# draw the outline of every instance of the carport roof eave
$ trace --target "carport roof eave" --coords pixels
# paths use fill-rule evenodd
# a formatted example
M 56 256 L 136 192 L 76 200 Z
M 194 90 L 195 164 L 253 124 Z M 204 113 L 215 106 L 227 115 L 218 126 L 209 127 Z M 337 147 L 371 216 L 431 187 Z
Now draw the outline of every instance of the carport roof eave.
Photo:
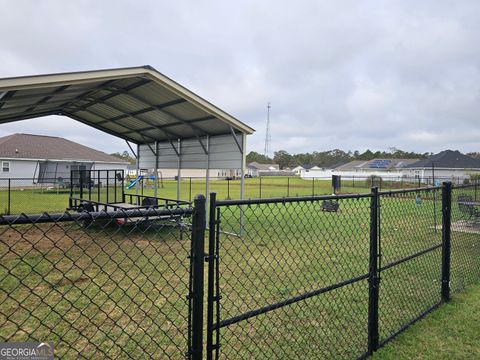
M 171 79 L 162 74 L 150 66 L 99 70 L 43 75 L 26 76 L 0 79 L 0 92 L 6 93 L 7 92 L 31 89 L 58 87 L 77 84 L 95 83 L 113 80 L 118 80 L 136 77 L 144 78 L 153 82 L 159 85 L 181 98 L 187 101 L 197 108 L 212 116 L 213 120 L 217 120 L 227 125 L 240 132 L 248 135 L 253 133 L 254 129 L 245 124 L 194 93 Z M 95 122 L 76 116 L 61 108 L 56 108 L 50 115 L 62 115 L 67 116 L 90 126 L 95 127 Z M 139 144 L 152 141 L 144 141 L 136 140 L 114 130 L 96 127 L 97 129 L 126 140 Z M 9 117 L 3 118 L 2 122 L 19 121 L 18 116 L 21 115 L 22 119 L 29 118 L 28 114 L 13 113 Z M 32 113 L 32 118 L 50 114 L 36 115 Z M 180 136 L 174 138 L 185 138 Z
M 150 144 L 154 142 L 154 140 L 149 141 L 143 140 L 139 140 L 121 133 L 101 127 L 96 126 L 95 124 L 87 121 L 75 115 L 57 111 L 52 112 L 36 114 L 32 116 L 27 116 L 15 117 L 15 119 L 10 120 L 6 119 L 0 120 L 0 125 L 4 123 L 12 122 L 31 119 L 39 117 L 52 116 L 63 116 L 68 117 L 88 126 L 92 127 L 107 134 L 111 135 L 132 143 L 139 145 L 146 144 Z M 184 140 L 197 139 L 197 137 L 193 136 L 186 136 L 184 137 L 177 137 L 170 139 L 175 141 L 178 139 Z M 215 136 L 230 135 L 232 132 L 226 132 L 224 133 L 212 134 L 209 136 Z M 156 141 L 168 141 L 169 139 L 160 138 Z M 141 136 L 140 131 L 135 133 Z M 136 132 L 130 132 L 133 134 Z
M 214 105 L 193 92 L 184 87 L 168 77 L 159 72 L 152 67 L 147 65 L 148 66 L 142 67 L 147 70 L 148 74 L 153 77 L 153 80 L 157 79 L 162 81 L 166 85 L 170 86 L 173 93 L 174 91 L 177 95 L 187 100 L 211 115 L 231 125 L 242 132 L 248 135 L 252 134 L 255 130 L 249 126 Z

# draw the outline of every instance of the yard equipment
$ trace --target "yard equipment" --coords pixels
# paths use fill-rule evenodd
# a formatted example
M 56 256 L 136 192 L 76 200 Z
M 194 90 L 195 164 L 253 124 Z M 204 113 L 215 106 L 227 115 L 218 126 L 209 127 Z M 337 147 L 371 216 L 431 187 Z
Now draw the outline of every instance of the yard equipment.
M 190 202 L 173 199 L 150 196 L 135 194 L 125 193 L 125 189 L 131 189 L 144 176 L 140 176 L 125 187 L 125 180 L 124 171 L 120 169 L 118 170 L 71 170 L 69 208 L 78 212 L 101 212 L 99 211 L 111 212 L 132 210 L 163 209 L 170 209 L 182 207 L 191 207 Z M 136 222 L 142 220 L 141 215 L 137 218 L 133 218 Z M 159 219 L 159 217 L 154 216 L 150 216 L 149 220 Z M 132 217 L 128 217 L 128 222 L 132 221 Z
M 325 200 L 322 202 L 321 209 L 322 211 L 333 212 L 337 212 L 339 208 L 339 202 L 332 200 Z
M 480 210 L 476 208 L 480 206 L 480 202 L 475 202 L 473 196 L 465 194 L 459 194 L 457 200 L 457 202 L 460 212 L 467 222 L 471 222 L 473 224 L 480 223 Z

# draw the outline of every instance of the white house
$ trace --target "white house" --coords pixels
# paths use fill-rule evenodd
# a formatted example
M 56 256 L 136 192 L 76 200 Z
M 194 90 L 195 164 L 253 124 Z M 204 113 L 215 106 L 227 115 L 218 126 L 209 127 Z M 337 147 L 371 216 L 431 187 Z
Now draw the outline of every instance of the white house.
M 450 180 L 457 183 L 462 183 L 465 179 L 469 179 L 472 174 L 480 174 L 480 160 L 461 153 L 459 151 L 445 150 L 408 166 L 402 171 L 406 176 L 420 178 L 422 182 L 427 182 L 434 178 L 439 181 L 446 180 Z
M 63 138 L 50 136 L 26 134 L 14 134 L 0 138 L 0 179 L 14 179 L 10 186 L 31 186 L 37 184 L 60 184 L 69 182 L 71 170 L 92 169 L 96 170 L 119 169 L 126 171 L 129 163 L 118 158 Z
M 409 164 L 412 164 L 418 161 L 418 159 L 375 159 L 371 160 L 356 160 L 343 164 L 331 169 L 323 169 L 316 167 L 311 168 L 307 171 L 302 171 L 301 176 L 306 179 L 319 179 L 323 178 L 328 179 L 333 175 L 339 175 L 348 178 L 366 179 L 371 176 L 378 176 L 384 179 L 393 181 L 397 180 L 400 181 L 402 176 L 402 169 Z
M 372 176 L 376 176 L 388 181 L 401 181 L 406 178 L 414 178 L 423 183 L 432 183 L 434 177 L 436 182 L 449 180 L 460 183 L 469 178 L 473 174 L 480 174 L 480 160 L 460 153 L 459 151 L 446 150 L 422 160 L 414 159 L 375 159 L 367 161 L 363 160 L 355 160 L 332 169 L 311 169 L 300 172 L 303 179 L 323 178 L 327 179 L 334 175 L 339 175 L 346 178 L 365 179 Z
M 252 162 L 247 164 L 247 174 L 254 177 L 259 176 L 266 176 L 270 174 L 274 174 L 280 171 L 279 165 L 277 164 L 261 164 L 256 162 Z
M 305 173 L 318 171 L 322 171 L 323 169 L 320 167 L 315 165 L 309 164 L 305 164 L 303 165 L 302 166 L 303 170 L 301 170 L 301 174 L 303 172 Z
M 303 170 L 305 170 L 305 168 L 304 167 L 300 165 L 301 166 L 297 166 L 292 169 L 292 170 L 296 175 L 300 175 Z

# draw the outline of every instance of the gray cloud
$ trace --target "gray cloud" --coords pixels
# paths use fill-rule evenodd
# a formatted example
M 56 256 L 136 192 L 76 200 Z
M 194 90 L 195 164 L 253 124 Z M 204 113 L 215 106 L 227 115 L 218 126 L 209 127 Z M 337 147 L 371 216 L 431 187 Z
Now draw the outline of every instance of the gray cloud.
M 248 141 L 249 150 L 263 151 L 266 103 L 271 100 L 272 149 L 298 152 L 336 148 L 351 149 L 387 149 L 393 146 L 407 150 L 434 151 L 450 148 L 479 152 L 480 76 L 480 1 L 468 1 L 302 1 L 298 2 L 276 1 L 247 1 L 235 3 L 223 1 L 182 2 L 152 1 L 26 1 L 0 0 L 3 15 L 0 30 L 3 36 L 0 51 L 0 76 L 8 76 L 150 64 L 258 130 Z M 50 117 L 0 126 L 0 135 L 12 132 L 33 132 L 63 136 L 106 151 L 120 151 L 126 148 L 124 142 L 65 118 Z

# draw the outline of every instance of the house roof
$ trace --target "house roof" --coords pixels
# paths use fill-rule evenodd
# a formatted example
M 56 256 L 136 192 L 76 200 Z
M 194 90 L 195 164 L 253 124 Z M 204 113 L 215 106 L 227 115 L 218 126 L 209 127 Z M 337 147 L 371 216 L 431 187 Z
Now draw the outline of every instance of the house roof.
M 431 156 L 425 159 L 423 159 L 409 166 L 411 168 L 431 168 L 432 164 L 438 168 L 471 168 L 480 169 L 480 159 L 476 159 L 467 155 L 465 155 L 458 151 L 446 150 Z
M 261 164 L 256 162 L 252 162 L 248 164 L 247 163 L 247 167 L 251 169 L 262 170 L 279 170 L 279 165 L 277 164 Z
M 373 159 L 368 161 L 366 160 L 355 160 L 339 166 L 335 168 L 335 170 L 344 171 L 367 170 L 373 171 L 374 170 L 389 170 L 403 168 L 408 167 L 412 164 L 418 162 L 418 159 Z
M 110 134 L 138 144 L 152 143 L 156 141 L 167 141 L 237 133 L 252 134 L 253 129 L 148 65 L 146 66 L 18 77 L 0 79 L 0 124 L 50 115 L 61 115 L 66 116 Z
M 311 169 L 315 167 L 319 168 L 319 167 L 313 164 L 305 164 L 301 165 L 303 168 L 303 169 L 307 170 Z
M 50 136 L 27 134 L 14 134 L 0 138 L 0 158 L 47 160 L 64 160 L 96 162 L 102 162 L 128 164 L 128 163 L 116 157 L 63 138 Z

